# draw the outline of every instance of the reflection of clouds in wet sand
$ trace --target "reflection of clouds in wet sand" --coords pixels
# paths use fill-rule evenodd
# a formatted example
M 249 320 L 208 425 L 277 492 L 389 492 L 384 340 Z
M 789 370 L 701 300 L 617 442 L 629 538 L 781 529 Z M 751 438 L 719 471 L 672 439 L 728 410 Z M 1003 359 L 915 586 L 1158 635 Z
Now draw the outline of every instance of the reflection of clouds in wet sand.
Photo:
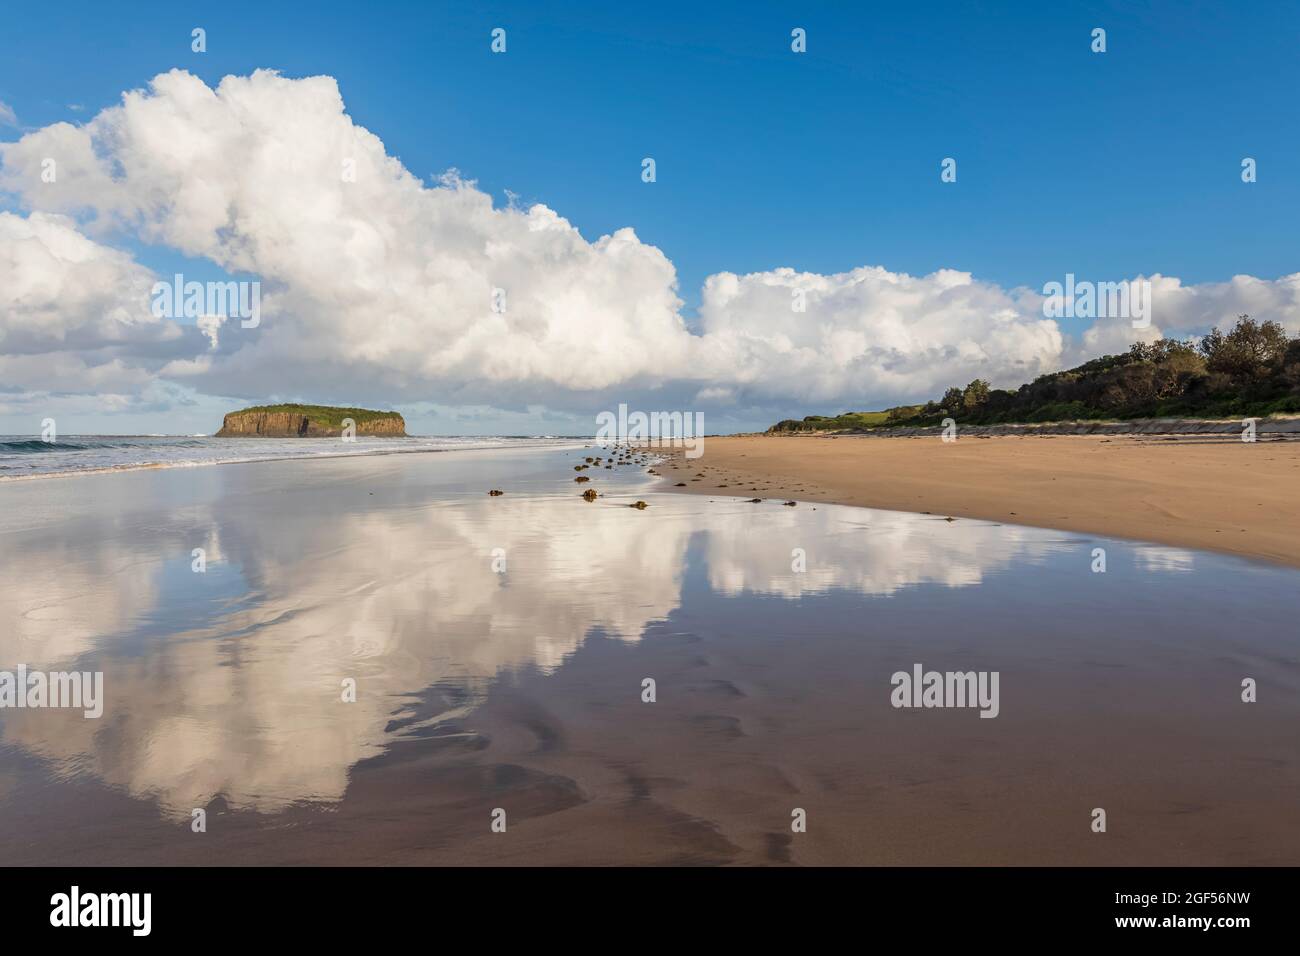
M 446 681 L 468 688 L 472 702 L 479 684 L 504 670 L 529 666 L 554 669 L 593 629 L 624 640 L 637 640 L 647 624 L 676 608 L 688 530 L 681 522 L 633 523 L 624 509 L 518 498 L 507 503 L 443 502 L 419 508 L 324 516 L 283 501 L 274 522 L 233 502 L 221 533 L 229 560 L 238 562 L 258 600 L 196 630 L 176 621 L 179 633 L 146 656 L 105 660 L 107 709 L 100 721 L 74 721 L 52 712 L 11 712 L 4 720 L 5 737 L 49 758 L 86 761 L 110 784 L 156 797 L 176 816 L 221 794 L 234 806 L 272 811 L 298 799 L 340 799 L 352 764 L 385 749 L 388 724 L 417 691 Z M 87 597 L 86 621 L 116 621 L 91 609 L 124 580 L 96 568 L 134 566 L 129 550 L 110 561 L 105 540 L 96 563 L 58 594 L 72 601 L 78 586 Z M 158 597 L 129 578 L 123 601 L 154 601 Z M 357 702 L 342 703 L 341 680 L 357 679 Z M 492 549 L 505 549 L 506 573 L 492 570 Z M 463 705 L 423 721 L 423 727 L 462 713 Z M 88 641 L 64 642 L 70 657 L 87 649 Z
M 710 583 L 715 590 L 732 596 L 745 591 L 795 598 L 840 587 L 871 595 L 887 595 L 911 585 L 933 583 L 951 587 L 979 585 L 987 574 L 1019 561 L 1042 559 L 1051 546 L 1040 531 L 969 521 L 946 522 L 941 518 L 897 512 L 851 509 L 821 506 L 815 511 L 809 508 L 726 515 L 726 525 L 709 533 L 707 555 Z M 795 548 L 804 550 L 806 571 L 792 570 Z
M 551 672 L 594 631 L 631 642 L 678 606 L 691 535 L 703 535 L 710 582 L 721 593 L 764 592 L 792 598 L 837 587 L 884 595 L 913 583 L 936 582 L 955 587 L 978 583 L 988 570 L 1036 553 L 1030 532 L 973 523 L 938 524 L 922 516 L 822 507 L 818 511 L 719 509 L 702 518 L 665 505 L 648 517 L 612 500 L 592 504 L 565 498 L 446 499 L 349 511 L 354 500 L 284 491 L 276 495 L 226 495 L 207 509 L 187 509 L 186 527 L 204 527 L 210 578 L 237 568 L 249 595 L 205 619 L 161 584 L 158 554 L 176 534 L 137 527 L 117 534 L 101 529 L 92 548 L 30 549 L 22 557 L 25 585 L 8 593 L 6 613 L 30 621 L 30 606 L 53 607 L 52 621 L 76 620 L 76 628 L 27 626 L 22 635 L 44 639 L 49 662 L 95 651 L 94 638 L 125 631 L 148 610 L 165 623 L 170 636 L 143 655 L 117 655 L 94 665 L 106 670 L 106 713 L 98 722 L 51 712 L 12 712 L 4 718 L 4 738 L 138 795 L 153 796 L 175 817 L 220 795 L 233 807 L 272 812 L 298 800 L 339 800 L 355 763 L 382 753 L 398 733 L 427 733 L 473 709 L 496 675 L 531 666 Z M 792 574 L 790 549 L 807 550 L 807 573 Z M 357 702 L 343 703 L 341 681 L 357 680 Z M 503 549 L 506 573 L 493 571 L 494 549 Z M 396 717 L 412 717 L 399 731 L 391 725 Z M 428 688 L 450 688 L 455 694 L 425 693 Z M 182 556 L 188 570 L 190 534 Z
M 1186 550 L 1155 546 L 1139 545 L 1134 548 L 1135 558 L 1143 571 L 1156 573 L 1161 572 L 1175 573 L 1180 572 L 1189 572 L 1195 569 L 1195 553 Z
M 90 649 L 96 638 L 130 628 L 141 609 L 152 607 L 157 599 L 158 575 L 162 562 L 156 549 L 143 542 L 124 542 L 88 533 L 53 546 L 29 539 L 8 543 L 0 556 L 0 578 L 7 583 L 0 591 L 0 669 L 12 669 L 19 663 L 40 667 L 72 659 Z
M 6 488 L 7 498 L 8 509 L 0 518 L 0 579 L 6 583 L 0 590 L 0 668 L 11 669 L 20 662 L 36 668 L 72 662 L 105 638 L 130 632 L 166 598 L 161 576 L 168 561 L 190 567 L 192 548 L 204 547 L 209 564 L 223 561 L 219 527 L 208 504 L 176 509 L 166 515 L 142 506 L 121 483 L 45 482 L 43 487 Z

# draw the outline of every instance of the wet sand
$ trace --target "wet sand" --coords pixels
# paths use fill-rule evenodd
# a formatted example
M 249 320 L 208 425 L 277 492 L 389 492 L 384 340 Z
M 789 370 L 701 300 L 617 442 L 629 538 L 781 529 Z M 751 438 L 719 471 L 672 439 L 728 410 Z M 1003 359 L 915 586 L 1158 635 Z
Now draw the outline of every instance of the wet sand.
M 1197 436 L 1184 438 L 1068 436 L 968 437 L 947 444 L 936 437 L 792 436 L 707 437 L 699 459 L 677 459 L 663 468 L 664 486 L 678 492 L 791 498 L 979 519 L 1105 535 L 1224 552 L 1300 567 L 1300 441 L 1268 440 L 1245 444 L 1238 439 Z
M 574 483 L 580 450 L 470 453 L 226 466 L 17 483 L 4 490 L 0 515 L 0 663 L 104 671 L 107 702 L 101 721 L 61 711 L 0 711 L 0 862 L 8 864 L 610 864 L 1295 864 L 1300 858 L 1300 766 L 1293 741 L 1300 718 L 1300 662 L 1290 636 L 1300 608 L 1296 571 L 1223 557 L 1014 526 L 846 507 L 656 494 L 642 464 L 586 470 L 592 482 Z M 890 675 L 915 664 L 1000 672 L 1000 716 L 982 720 L 974 709 L 893 709 Z M 1090 550 L 1108 548 L 1110 572 L 1090 573 Z M 1259 703 L 1240 701 L 1242 676 L 1259 680 Z M 1108 810 L 1108 833 L 1090 832 L 1092 808 Z M 207 572 L 191 573 L 191 548 L 207 548 Z M 340 701 L 343 677 L 357 679 L 357 701 Z M 191 831 L 192 809 L 207 811 L 207 832 Z M 807 833 L 791 831 L 794 809 L 807 811 Z M 507 832 L 491 832 L 494 809 L 507 811 Z M 807 551 L 807 571 L 792 572 L 793 549 Z M 644 678 L 656 680 L 657 700 L 642 701 Z M 605 496 L 588 504 L 577 495 L 591 485 Z

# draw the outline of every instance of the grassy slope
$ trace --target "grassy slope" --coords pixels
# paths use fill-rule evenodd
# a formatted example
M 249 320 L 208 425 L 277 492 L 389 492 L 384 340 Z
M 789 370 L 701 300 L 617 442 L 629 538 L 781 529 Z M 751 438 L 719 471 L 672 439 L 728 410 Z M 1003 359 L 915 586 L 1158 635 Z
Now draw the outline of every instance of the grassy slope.
M 861 428 L 886 424 L 888 413 L 883 411 L 869 411 L 867 412 L 848 412 L 834 417 L 820 416 L 809 416 L 801 420 L 786 420 L 773 427 L 773 430 L 839 430 Z

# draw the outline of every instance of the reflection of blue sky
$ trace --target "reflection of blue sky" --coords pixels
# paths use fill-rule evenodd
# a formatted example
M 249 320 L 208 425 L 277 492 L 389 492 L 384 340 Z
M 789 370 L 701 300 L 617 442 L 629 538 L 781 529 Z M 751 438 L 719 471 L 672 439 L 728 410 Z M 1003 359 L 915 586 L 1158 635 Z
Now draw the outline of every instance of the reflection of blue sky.
M 175 635 L 177 620 L 186 620 L 188 630 L 214 626 L 220 617 L 245 610 L 256 597 L 251 591 L 240 567 L 225 560 L 218 549 L 208 547 L 215 539 L 215 535 L 203 540 L 207 560 L 206 571 L 198 573 L 192 570 L 192 560 L 187 553 L 162 561 L 157 570 L 157 604 L 145 610 L 135 627 L 111 642 L 111 653 L 116 656 L 134 645 L 143 654 Z

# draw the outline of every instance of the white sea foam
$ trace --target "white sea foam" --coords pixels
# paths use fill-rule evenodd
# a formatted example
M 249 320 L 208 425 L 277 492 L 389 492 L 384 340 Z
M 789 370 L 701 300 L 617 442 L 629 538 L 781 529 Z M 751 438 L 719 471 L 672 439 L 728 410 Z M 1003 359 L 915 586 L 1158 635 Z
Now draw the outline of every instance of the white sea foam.
M 30 436 L 0 436 L 0 482 L 5 481 L 103 473 L 145 468 L 195 467 L 219 464 L 306 458 L 343 457 L 513 447 L 564 445 L 582 439 L 503 437 L 408 437 L 396 438 L 359 436 L 346 444 L 337 438 L 218 438 L 198 436 L 87 436 L 67 435 L 52 443 Z

